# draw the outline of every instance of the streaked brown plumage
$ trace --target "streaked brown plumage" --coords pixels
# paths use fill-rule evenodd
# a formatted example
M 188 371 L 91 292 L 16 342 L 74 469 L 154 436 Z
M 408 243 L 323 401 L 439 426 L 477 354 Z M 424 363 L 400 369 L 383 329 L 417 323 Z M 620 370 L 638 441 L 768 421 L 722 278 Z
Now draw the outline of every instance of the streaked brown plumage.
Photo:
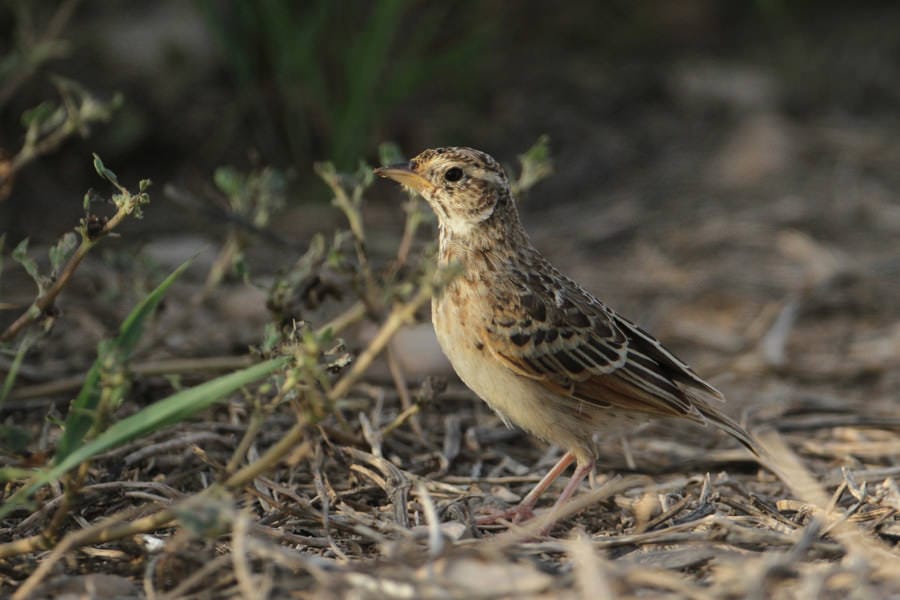
M 578 466 L 556 504 L 565 501 L 594 466 L 593 434 L 658 417 L 676 416 L 716 425 L 755 452 L 755 441 L 743 428 L 713 406 L 725 398 L 666 349 L 655 338 L 609 308 L 556 269 L 532 245 L 521 224 L 506 174 L 494 158 L 472 148 L 455 147 L 426 150 L 408 163 L 375 170 L 379 175 L 393 179 L 423 195 L 439 219 L 441 264 L 460 263 L 465 269 L 432 304 L 432 318 L 439 342 L 460 378 L 505 420 L 565 449 L 567 453 L 509 516 L 516 518 L 528 517 L 539 496 L 574 460 Z

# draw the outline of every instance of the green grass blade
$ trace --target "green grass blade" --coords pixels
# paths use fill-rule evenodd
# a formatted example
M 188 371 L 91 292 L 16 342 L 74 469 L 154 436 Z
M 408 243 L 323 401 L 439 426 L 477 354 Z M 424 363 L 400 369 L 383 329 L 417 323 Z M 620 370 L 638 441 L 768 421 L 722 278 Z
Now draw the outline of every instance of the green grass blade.
M 289 357 L 279 357 L 223 376 L 191 388 L 177 392 L 112 425 L 95 438 L 75 449 L 53 466 L 36 474 L 30 483 L 21 489 L 0 507 L 0 519 L 21 505 L 41 486 L 56 480 L 74 468 L 99 454 L 160 429 L 185 420 L 200 411 L 227 398 L 238 389 L 264 378 L 278 370 L 288 362 Z M 3 473 L 0 469 L 0 480 Z
M 0 394 L 0 407 L 2 407 L 14 385 L 25 356 L 32 345 L 38 339 L 38 335 L 29 335 L 24 338 L 20 344 L 13 361 L 4 380 Z
M 169 288 L 180 275 L 185 271 L 192 261 L 188 260 L 183 263 L 168 276 L 160 285 L 144 298 L 140 304 L 133 310 L 121 325 L 119 335 L 116 339 L 116 345 L 128 359 L 143 334 L 143 327 L 148 318 L 153 314 Z
M 120 326 L 119 335 L 110 343 L 102 343 L 98 349 L 98 357 L 92 366 L 78 395 L 71 405 L 67 417 L 63 434 L 60 439 L 54 461 L 59 463 L 72 453 L 83 441 L 85 436 L 93 425 L 101 393 L 101 376 L 102 362 L 107 359 L 123 364 L 129 359 L 143 333 L 146 321 L 153 314 L 169 288 L 189 265 L 191 261 L 186 261 L 174 271 L 136 306 Z

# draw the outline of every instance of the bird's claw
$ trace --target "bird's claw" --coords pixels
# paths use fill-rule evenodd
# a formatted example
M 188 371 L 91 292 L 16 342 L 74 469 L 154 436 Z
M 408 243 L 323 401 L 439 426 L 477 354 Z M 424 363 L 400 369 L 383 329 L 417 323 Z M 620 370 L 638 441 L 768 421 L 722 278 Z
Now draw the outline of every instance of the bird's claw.
M 534 518 L 535 514 L 530 506 L 524 506 L 520 505 L 509 509 L 503 510 L 490 509 L 482 516 L 476 518 L 476 524 L 480 526 L 497 524 L 503 522 L 520 523 Z

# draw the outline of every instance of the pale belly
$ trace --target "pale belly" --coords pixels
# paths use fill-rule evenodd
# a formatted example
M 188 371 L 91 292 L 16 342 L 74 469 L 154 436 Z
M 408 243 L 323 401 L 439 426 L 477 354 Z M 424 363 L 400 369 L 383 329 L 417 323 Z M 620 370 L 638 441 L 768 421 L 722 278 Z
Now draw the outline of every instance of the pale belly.
M 446 300 L 434 300 L 432 316 L 438 341 L 460 379 L 495 411 L 508 425 L 512 423 L 540 438 L 586 457 L 593 453 L 591 440 L 593 433 L 607 427 L 598 427 L 596 410 L 580 415 L 573 414 L 571 407 L 575 401 L 560 396 L 548 390 L 535 381 L 517 374 L 505 366 L 491 352 L 485 340 L 479 339 L 478 333 L 481 329 L 478 323 L 473 323 L 459 306 Z

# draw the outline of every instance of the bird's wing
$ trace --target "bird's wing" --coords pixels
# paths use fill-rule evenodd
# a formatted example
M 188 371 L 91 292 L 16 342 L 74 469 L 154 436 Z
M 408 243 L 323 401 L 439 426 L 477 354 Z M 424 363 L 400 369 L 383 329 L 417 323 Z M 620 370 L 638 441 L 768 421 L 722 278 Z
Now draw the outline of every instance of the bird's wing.
M 618 408 L 657 415 L 680 416 L 703 422 L 708 413 L 719 414 L 708 402 L 724 399 L 722 395 L 669 352 L 653 337 L 614 312 L 570 280 L 554 272 L 554 277 L 530 277 L 517 285 L 517 292 L 505 303 L 496 303 L 491 323 L 487 325 L 484 340 L 493 355 L 514 372 L 538 382 L 555 393 L 600 406 Z

